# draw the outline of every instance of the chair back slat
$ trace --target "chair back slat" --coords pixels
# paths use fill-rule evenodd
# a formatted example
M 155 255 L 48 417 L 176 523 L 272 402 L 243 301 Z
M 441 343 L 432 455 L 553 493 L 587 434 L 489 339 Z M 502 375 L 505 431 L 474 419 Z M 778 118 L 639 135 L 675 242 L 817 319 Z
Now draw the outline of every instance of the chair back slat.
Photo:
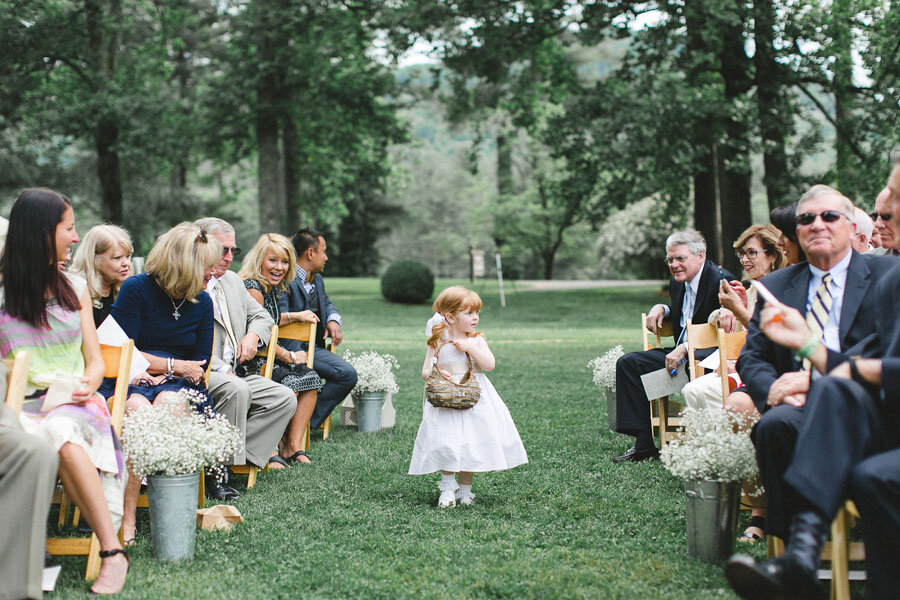
M 2 362 L 8 367 L 7 390 L 5 402 L 14 412 L 17 415 L 21 412 L 28 380 L 28 370 L 30 359 L 30 354 L 26 351 L 21 351 L 16 354 L 15 358 L 11 360 L 7 359 Z
M 743 331 L 728 334 L 722 329 L 717 329 L 717 345 L 719 353 L 719 372 L 721 384 L 723 407 L 731 389 L 729 384 L 732 380 L 728 377 L 728 370 L 727 361 L 737 359 L 746 340 L 747 332 Z
M 646 327 L 646 314 L 641 313 L 641 326 L 643 345 L 643 350 L 648 350 L 654 348 L 662 348 L 662 338 L 669 337 L 674 337 L 673 332 L 672 325 L 670 320 L 664 320 L 663 324 L 658 333 L 656 334 L 651 333 Z M 655 337 L 655 346 L 653 340 Z
M 306 367 L 313 368 L 317 323 L 291 323 L 278 327 L 277 337 L 282 338 L 308 342 L 307 359 Z
M 710 348 L 717 346 L 717 339 L 716 328 L 713 324 L 707 323 L 700 325 L 694 325 L 690 319 L 686 319 L 686 333 L 685 334 L 688 346 L 688 361 L 691 381 L 697 377 L 698 363 L 695 358 L 695 350 Z
M 105 345 L 101 345 L 101 352 L 105 365 L 105 377 L 111 377 L 117 379 L 113 395 L 107 399 L 111 423 L 117 436 L 121 436 L 122 421 L 124 414 L 128 386 L 130 382 L 130 369 L 134 347 L 134 340 L 128 339 L 121 347 Z

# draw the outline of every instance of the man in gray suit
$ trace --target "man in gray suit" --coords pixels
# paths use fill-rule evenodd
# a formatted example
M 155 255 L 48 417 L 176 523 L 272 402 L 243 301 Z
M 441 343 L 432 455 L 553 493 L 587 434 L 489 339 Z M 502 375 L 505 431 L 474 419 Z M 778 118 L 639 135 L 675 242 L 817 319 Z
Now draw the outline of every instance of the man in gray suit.
M 274 322 L 266 310 L 250 296 L 237 274 L 229 270 L 235 254 L 241 251 L 235 247 L 235 232 L 230 224 L 218 218 L 203 218 L 194 223 L 222 243 L 224 250 L 223 256 L 207 286 L 207 292 L 214 302 L 215 340 L 211 362 L 209 390 L 215 401 L 214 408 L 245 434 L 244 449 L 234 457 L 234 464 L 251 464 L 261 468 L 266 466 L 296 409 L 297 399 L 291 389 L 256 374 L 240 377 L 235 374 L 236 367 L 256 354 L 258 348 L 268 343 Z M 222 492 L 231 495 L 226 487 Z
M 0 600 L 27 598 L 41 598 L 41 583 L 44 561 L 47 516 L 56 481 L 58 454 L 48 445 L 37 437 L 24 433 L 13 411 L 0 401 Z M 1 400 L 5 398 L 6 369 L 0 364 Z

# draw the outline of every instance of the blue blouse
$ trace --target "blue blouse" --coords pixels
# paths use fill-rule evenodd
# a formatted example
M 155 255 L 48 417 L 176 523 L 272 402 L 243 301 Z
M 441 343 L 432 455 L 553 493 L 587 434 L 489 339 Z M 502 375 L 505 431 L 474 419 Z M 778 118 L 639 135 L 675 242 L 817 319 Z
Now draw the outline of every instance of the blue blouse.
M 214 327 L 213 302 L 205 291 L 201 291 L 195 303 L 188 301 L 173 301 L 150 275 L 145 273 L 128 278 L 123 282 L 111 311 L 112 315 L 128 336 L 134 340 L 136 348 L 153 355 L 188 360 L 210 361 Z M 176 306 L 181 316 L 176 320 L 173 315 Z

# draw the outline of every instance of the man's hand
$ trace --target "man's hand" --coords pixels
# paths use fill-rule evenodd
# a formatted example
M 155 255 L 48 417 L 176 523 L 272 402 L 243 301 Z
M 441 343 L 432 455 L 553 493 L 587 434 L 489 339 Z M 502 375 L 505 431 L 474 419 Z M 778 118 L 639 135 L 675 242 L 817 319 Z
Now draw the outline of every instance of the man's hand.
M 793 350 L 798 350 L 805 344 L 812 334 L 803 315 L 793 308 L 785 305 L 767 304 L 760 314 L 760 328 L 769 339 L 778 344 Z
M 848 379 L 852 378 L 849 361 L 845 361 L 837 366 L 828 373 L 828 375 L 841 378 Z
M 666 368 L 671 371 L 673 369 L 677 368 L 677 366 L 687 355 L 687 348 L 685 344 L 681 344 L 666 356 L 665 361 Z
M 342 341 L 342 329 L 340 325 L 335 321 L 330 321 L 325 325 L 326 333 L 326 337 L 329 336 L 332 338 L 332 348 L 337 347 Z
M 240 341 L 237 348 L 235 350 L 237 362 L 238 364 L 250 359 L 257 353 L 257 351 L 260 339 L 256 333 L 248 332 Z
M 782 375 L 771 385 L 768 396 L 767 403 L 770 406 L 777 406 L 782 404 L 799 407 L 805 405 L 806 397 L 809 387 L 809 372 L 789 372 Z
M 657 304 L 652 307 L 646 318 L 645 326 L 652 334 L 657 334 L 661 328 L 665 317 L 665 306 L 661 304 Z

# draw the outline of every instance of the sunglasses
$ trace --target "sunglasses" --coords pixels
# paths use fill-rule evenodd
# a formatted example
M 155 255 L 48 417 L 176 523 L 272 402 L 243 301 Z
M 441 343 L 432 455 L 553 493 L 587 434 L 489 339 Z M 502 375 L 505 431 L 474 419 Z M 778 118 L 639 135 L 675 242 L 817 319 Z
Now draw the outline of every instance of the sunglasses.
M 227 255 L 230 251 L 232 255 L 231 256 L 236 257 L 240 255 L 242 251 L 241 248 L 237 247 L 223 247 L 223 256 Z
M 892 218 L 892 214 L 886 213 L 873 212 L 869 214 L 869 215 L 873 222 L 877 221 L 879 217 L 885 222 L 889 222 Z
M 800 225 L 807 226 L 813 224 L 817 217 L 821 217 L 822 221 L 826 223 L 833 223 L 839 220 L 844 215 L 840 211 L 834 210 L 830 210 L 819 213 L 804 213 L 797 215 L 796 221 Z

